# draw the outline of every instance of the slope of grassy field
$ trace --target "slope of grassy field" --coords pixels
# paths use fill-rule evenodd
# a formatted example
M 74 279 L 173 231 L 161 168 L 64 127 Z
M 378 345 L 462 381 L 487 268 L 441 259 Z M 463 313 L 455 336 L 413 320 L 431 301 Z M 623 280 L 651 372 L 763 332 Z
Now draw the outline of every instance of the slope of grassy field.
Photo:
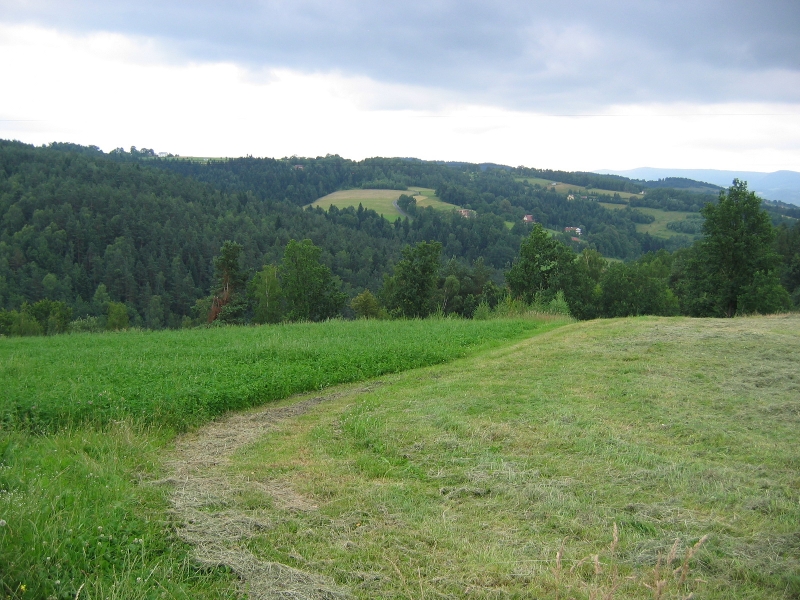
M 332 205 L 342 208 L 351 206 L 356 208 L 360 203 L 366 209 L 371 209 L 391 220 L 401 216 L 401 212 L 394 204 L 401 194 L 413 195 L 419 207 L 431 207 L 437 210 L 447 211 L 460 208 L 457 206 L 441 201 L 435 194 L 434 190 L 426 188 L 413 187 L 406 191 L 373 189 L 362 189 L 344 190 L 332 193 L 316 200 L 311 206 L 320 206 L 326 210 Z
M 637 194 L 626 192 L 618 192 L 596 188 L 588 188 L 581 186 L 556 182 L 546 179 L 527 177 L 516 178 L 517 181 L 526 181 L 532 185 L 538 185 L 544 188 L 550 188 L 561 194 L 567 194 L 571 193 L 585 195 L 605 195 L 612 196 L 615 194 L 619 194 L 621 198 L 628 200 L 632 197 L 637 197 Z
M 0 338 L 0 490 L 0 598 L 106 598 L 122 600 L 162 598 L 237 598 L 228 570 L 203 566 L 189 559 L 186 546 L 176 536 L 167 503 L 167 487 L 147 484 L 162 476 L 164 450 L 179 430 L 199 424 L 225 410 L 257 404 L 303 390 L 318 390 L 335 383 L 363 379 L 448 360 L 542 332 L 570 321 L 563 318 L 530 319 L 327 322 L 316 324 L 108 334 L 55 336 L 46 338 Z
M 641 207 L 637 207 L 635 210 L 654 216 L 655 220 L 651 223 L 647 224 L 636 223 L 636 230 L 641 233 L 648 233 L 655 237 L 666 238 L 678 235 L 687 235 L 691 238 L 700 237 L 696 235 L 684 234 L 667 228 L 667 223 L 687 220 L 700 215 L 698 213 L 679 211 L 666 211 L 661 209 Z M 627 205 L 614 204 L 601 202 L 600 204 L 605 207 L 612 210 L 625 209 Z
M 362 598 L 522 598 L 796 598 L 800 593 L 800 384 L 796 358 L 800 349 L 800 316 L 725 320 L 639 318 L 574 324 L 508 347 L 441 366 L 388 377 L 366 389 L 347 389 L 282 420 L 267 435 L 227 451 L 219 467 L 204 472 L 208 498 L 195 498 L 197 511 L 212 519 L 222 505 L 231 530 L 218 529 L 211 556 L 247 556 L 251 564 L 271 564 L 271 571 L 246 570 L 233 559 L 231 565 L 257 589 L 280 584 L 290 572 L 296 585 Z M 250 522 L 247 532 L 234 524 Z

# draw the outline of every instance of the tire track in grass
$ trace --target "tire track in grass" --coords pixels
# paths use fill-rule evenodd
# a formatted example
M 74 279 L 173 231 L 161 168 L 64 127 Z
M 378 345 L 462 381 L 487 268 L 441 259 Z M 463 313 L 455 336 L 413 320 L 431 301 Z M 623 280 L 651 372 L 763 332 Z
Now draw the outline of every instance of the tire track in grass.
M 299 511 L 316 510 L 315 506 L 291 489 L 284 486 L 254 482 L 244 477 L 233 476 L 226 472 L 231 456 L 241 448 L 256 441 L 286 421 L 304 414 L 322 403 L 348 395 L 370 392 L 383 382 L 375 381 L 366 387 L 350 389 L 279 406 L 268 406 L 242 413 L 214 422 L 179 440 L 172 458 L 165 462 L 170 476 L 155 483 L 174 486 L 170 498 L 172 512 L 178 523 L 177 531 L 179 538 L 193 547 L 193 557 L 204 566 L 227 566 L 239 577 L 241 591 L 253 600 L 282 599 L 336 600 L 350 597 L 348 590 L 341 588 L 327 577 L 307 572 L 279 563 L 260 560 L 246 548 L 248 540 L 272 527 L 271 519 L 254 510 L 244 512 L 233 508 L 237 495 L 255 489 L 271 497 L 276 504 Z

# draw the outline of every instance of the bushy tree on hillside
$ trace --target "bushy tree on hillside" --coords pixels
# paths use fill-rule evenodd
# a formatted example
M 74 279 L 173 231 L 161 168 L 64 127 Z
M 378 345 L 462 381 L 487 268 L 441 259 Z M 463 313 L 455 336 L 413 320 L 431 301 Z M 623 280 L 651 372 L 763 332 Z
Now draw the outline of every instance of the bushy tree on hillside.
M 551 300 L 559 290 L 563 290 L 568 283 L 569 278 L 573 275 L 575 254 L 572 250 L 559 241 L 552 239 L 541 225 L 535 224 L 528 237 L 523 240 L 518 258 L 506 274 L 506 281 L 513 296 L 529 303 L 539 300 L 543 302 Z
M 780 257 L 773 249 L 774 232 L 769 216 L 761 207 L 761 201 L 754 192 L 748 191 L 746 183 L 736 179 L 726 193 L 721 194 L 718 203 L 705 205 L 701 211 L 704 218 L 704 238 L 696 243 L 684 262 L 684 277 L 681 283 L 684 309 L 692 316 L 732 317 L 738 313 L 771 313 L 789 307 L 789 295 L 780 284 L 778 269 Z
M 307 320 L 314 321 L 321 321 L 338 315 L 346 300 L 346 295 L 339 290 L 340 284 L 334 277 L 328 267 L 320 262 L 321 249 L 307 239 L 300 242 L 291 239 L 285 248 L 284 257 L 278 270 L 286 304 L 286 318 L 291 321 Z
M 679 314 L 680 307 L 677 298 L 668 286 L 668 277 L 660 275 L 658 271 L 645 262 L 637 261 L 632 263 L 612 263 L 604 273 L 600 281 L 601 293 L 599 300 L 599 314 L 606 318 L 646 315 L 656 315 L 669 316 Z
M 405 246 L 402 251 L 402 258 L 395 266 L 393 276 L 385 278 L 383 294 L 388 306 L 403 316 L 421 318 L 428 316 L 434 309 L 434 297 L 437 287 L 440 256 L 442 248 L 441 242 L 420 242 L 414 246 Z
M 378 300 L 370 290 L 366 290 L 361 293 L 352 299 L 350 306 L 355 313 L 357 318 L 361 318 L 370 319 L 379 318 L 385 314 L 385 309 L 382 308 Z

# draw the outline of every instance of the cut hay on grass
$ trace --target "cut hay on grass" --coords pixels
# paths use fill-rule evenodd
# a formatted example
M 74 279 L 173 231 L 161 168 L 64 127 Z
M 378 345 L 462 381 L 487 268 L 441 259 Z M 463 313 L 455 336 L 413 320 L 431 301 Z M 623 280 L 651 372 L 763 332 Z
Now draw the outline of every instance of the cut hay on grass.
M 236 507 L 242 496 L 252 496 L 255 491 L 261 502 L 272 503 L 286 511 L 313 511 L 317 507 L 285 485 L 257 482 L 245 476 L 230 476 L 226 471 L 232 454 L 261 438 L 282 421 L 301 415 L 323 402 L 335 400 L 345 392 L 340 392 L 234 415 L 205 427 L 199 431 L 181 439 L 173 456 L 168 462 L 169 478 L 152 483 L 172 485 L 171 503 L 174 516 L 179 524 L 178 533 L 180 538 L 192 546 L 194 558 L 203 565 L 228 567 L 239 576 L 241 590 L 254 600 L 290 598 L 327 600 L 350 597 L 348 593 L 327 577 L 306 572 L 277 562 L 261 560 L 246 548 L 248 540 L 273 526 L 269 517 L 259 510 L 242 511 Z M 381 382 L 374 382 L 370 387 L 348 390 L 348 394 L 369 392 Z
M 258 520 L 260 527 L 248 529 L 242 545 L 261 562 L 282 564 L 333 584 L 359 598 L 433 597 L 638 598 L 788 598 L 800 595 L 800 449 L 800 382 L 796 358 L 800 352 L 800 316 L 723 320 L 636 318 L 573 324 L 520 343 L 445 365 L 381 378 L 387 383 L 372 390 L 351 388 L 308 411 L 286 419 L 215 467 L 218 474 L 244 486 L 207 510 Z M 284 500 L 268 490 L 286 490 Z

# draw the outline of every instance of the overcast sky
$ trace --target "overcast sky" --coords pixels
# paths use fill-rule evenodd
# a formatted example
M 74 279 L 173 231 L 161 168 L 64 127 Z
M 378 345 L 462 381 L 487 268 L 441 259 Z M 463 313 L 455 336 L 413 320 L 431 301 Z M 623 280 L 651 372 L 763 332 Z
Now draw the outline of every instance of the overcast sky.
M 754 170 L 800 169 L 800 5 L 799 1 L 569 0 L 561 2 L 408 0 L 401 3 L 359 0 L 185 1 L 0 0 L 0 136 L 38 144 L 58 140 L 100 145 L 105 150 L 133 145 L 188 155 L 271 156 L 340 154 L 355 159 L 378 155 L 495 162 L 564 169 L 624 169 L 644 166 Z

